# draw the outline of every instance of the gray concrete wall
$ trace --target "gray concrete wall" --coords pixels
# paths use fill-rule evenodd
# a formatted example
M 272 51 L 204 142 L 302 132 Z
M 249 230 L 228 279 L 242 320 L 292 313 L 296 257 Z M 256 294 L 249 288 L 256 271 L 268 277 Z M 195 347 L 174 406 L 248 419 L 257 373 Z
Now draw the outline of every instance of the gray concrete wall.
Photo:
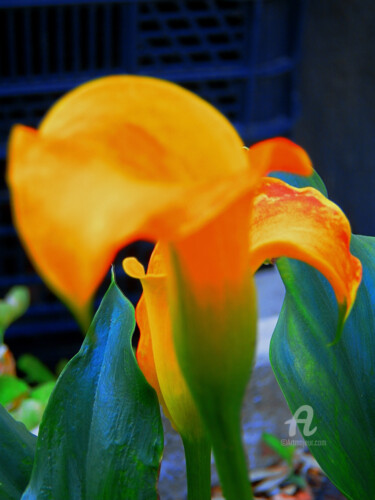
M 301 88 L 302 116 L 295 128 L 294 139 L 309 152 L 315 167 L 325 182 L 330 196 L 347 214 L 352 224 L 353 231 L 360 234 L 375 235 L 375 0 L 310 0 L 304 33 L 303 60 L 301 66 Z

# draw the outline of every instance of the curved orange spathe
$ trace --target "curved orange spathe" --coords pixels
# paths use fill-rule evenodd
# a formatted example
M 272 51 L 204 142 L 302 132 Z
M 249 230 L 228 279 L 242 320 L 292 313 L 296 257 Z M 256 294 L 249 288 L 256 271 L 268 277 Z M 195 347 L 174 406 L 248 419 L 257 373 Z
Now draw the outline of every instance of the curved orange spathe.
M 247 162 L 240 138 L 225 118 L 206 102 L 177 86 L 163 81 L 142 77 L 120 76 L 100 79 L 78 88 L 59 101 L 46 116 L 38 131 L 20 126 L 13 128 L 9 144 L 8 182 L 12 192 L 12 204 L 17 228 L 34 263 L 53 289 L 86 321 L 90 299 L 119 249 L 136 238 L 158 239 L 198 226 L 220 209 L 243 188 L 236 176 L 246 176 L 251 183 Z M 233 177 L 232 190 L 224 190 L 227 177 Z M 81 260 L 76 250 L 87 258 Z M 208 205 L 212 210 L 203 210 Z
M 355 299 L 356 293 L 362 277 L 362 267 L 360 261 L 350 253 L 350 245 L 351 231 L 349 223 L 340 208 L 313 188 L 296 189 L 279 180 L 270 178 L 264 178 L 259 185 L 258 190 L 253 200 L 253 209 L 250 224 L 250 261 L 251 269 L 255 272 L 265 260 L 284 256 L 301 260 L 316 268 L 326 277 L 333 287 L 338 303 L 345 307 L 345 319 L 348 315 Z
M 143 293 L 136 309 L 136 316 L 140 331 L 140 339 L 136 354 L 139 365 L 147 380 L 156 391 L 165 413 L 170 420 L 173 426 L 183 438 L 191 439 L 195 438 L 200 439 L 205 435 L 196 406 L 182 374 L 175 352 L 172 329 L 171 317 L 167 295 L 167 288 L 166 269 L 162 246 L 157 244 L 152 254 L 146 275 L 141 264 L 135 258 L 128 258 L 123 261 L 124 270 L 128 275 L 141 281 L 143 289 Z

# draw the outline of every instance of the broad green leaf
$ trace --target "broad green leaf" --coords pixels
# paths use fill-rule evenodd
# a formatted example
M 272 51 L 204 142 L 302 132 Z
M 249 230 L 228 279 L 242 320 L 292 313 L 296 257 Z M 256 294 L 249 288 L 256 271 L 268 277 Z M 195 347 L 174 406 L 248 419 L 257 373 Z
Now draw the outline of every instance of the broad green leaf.
M 349 499 L 358 500 L 375 497 L 375 372 L 375 238 L 352 236 L 352 251 L 362 262 L 364 274 L 353 309 L 344 327 L 341 339 L 334 345 L 328 345 L 334 340 L 338 318 L 338 309 L 334 295 L 328 282 L 316 271 L 306 264 L 288 259 L 279 259 L 278 267 L 286 288 L 286 296 L 280 317 L 271 341 L 270 356 L 273 369 L 293 414 L 306 404 L 312 408 L 312 422 L 307 411 L 300 412 L 298 416 L 300 430 L 311 451 L 329 477 Z
M 17 368 L 22 371 L 25 375 L 25 379 L 30 383 L 42 383 L 47 382 L 54 381 L 56 377 L 54 375 L 39 359 L 32 355 L 28 354 L 24 354 L 18 359 L 17 364 Z
M 134 309 L 112 281 L 95 317 L 80 351 L 65 367 L 51 396 L 40 427 L 36 456 L 31 480 L 22 500 L 37 499 L 65 500 L 70 499 L 104 500 L 119 499 L 156 499 L 156 484 L 162 449 L 162 430 L 158 400 L 155 393 L 146 382 L 136 362 L 130 340 L 134 329 Z
M 26 429 L 24 425 L 15 421 L 4 408 L 0 404 L 0 500 L 19 500 L 29 481 L 35 452 L 36 438 L 30 433 Z
M 29 392 L 29 386 L 22 380 L 14 376 L 10 375 L 2 374 L 0 377 L 0 405 L 6 406 L 10 404 L 18 398 L 26 396 Z

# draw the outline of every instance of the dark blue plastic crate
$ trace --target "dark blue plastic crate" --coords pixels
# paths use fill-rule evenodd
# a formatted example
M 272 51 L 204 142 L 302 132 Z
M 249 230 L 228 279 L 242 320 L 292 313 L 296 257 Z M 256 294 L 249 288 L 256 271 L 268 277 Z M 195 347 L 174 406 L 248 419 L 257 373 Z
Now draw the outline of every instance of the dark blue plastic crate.
M 247 144 L 271 136 L 289 133 L 299 113 L 297 86 L 301 39 L 301 29 L 306 0 L 111 0 L 107 1 L 61 0 L 1 0 L 0 5 L 0 156 L 3 166 L 9 130 L 15 122 L 36 126 L 48 108 L 61 94 L 87 80 L 107 74 L 129 73 L 155 76 L 177 82 L 208 100 L 225 114 L 237 128 Z M 0 296 L 14 283 L 27 284 L 32 288 L 33 305 L 27 317 L 12 328 L 10 334 L 14 336 L 54 331 L 71 331 L 76 328 L 68 313 L 45 288 L 32 269 L 20 247 L 10 219 L 6 185 L 0 185 Z M 140 290 L 124 278 L 119 282 L 134 299 Z M 132 250 L 146 255 L 150 248 L 140 245 Z
M 152 75 L 178 82 L 196 91 L 223 111 L 239 130 L 246 142 L 289 131 L 298 115 L 296 70 L 300 52 L 301 21 L 306 0 L 215 0 L 91 1 L 3 0 L 0 4 L 0 140 L 4 148 L 6 133 L 12 123 L 25 119 L 32 125 L 37 124 L 49 103 L 61 93 L 91 78 L 110 73 L 131 73 Z

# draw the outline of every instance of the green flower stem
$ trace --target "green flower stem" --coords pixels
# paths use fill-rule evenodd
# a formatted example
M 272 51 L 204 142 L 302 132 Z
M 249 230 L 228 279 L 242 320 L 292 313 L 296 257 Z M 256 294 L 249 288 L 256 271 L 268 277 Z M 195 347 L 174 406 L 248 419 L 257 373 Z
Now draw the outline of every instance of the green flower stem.
M 210 433 L 212 440 L 213 449 L 216 467 L 218 472 L 224 496 L 226 500 L 254 500 L 249 478 L 249 470 L 242 441 L 240 415 L 231 415 L 228 411 L 216 416 L 218 417 L 214 420 L 210 418 L 210 422 L 213 427 Z
M 199 440 L 193 439 L 182 438 L 184 447 L 186 463 L 187 484 L 188 494 L 188 500 L 211 500 L 211 446 L 208 440 L 204 439 Z

